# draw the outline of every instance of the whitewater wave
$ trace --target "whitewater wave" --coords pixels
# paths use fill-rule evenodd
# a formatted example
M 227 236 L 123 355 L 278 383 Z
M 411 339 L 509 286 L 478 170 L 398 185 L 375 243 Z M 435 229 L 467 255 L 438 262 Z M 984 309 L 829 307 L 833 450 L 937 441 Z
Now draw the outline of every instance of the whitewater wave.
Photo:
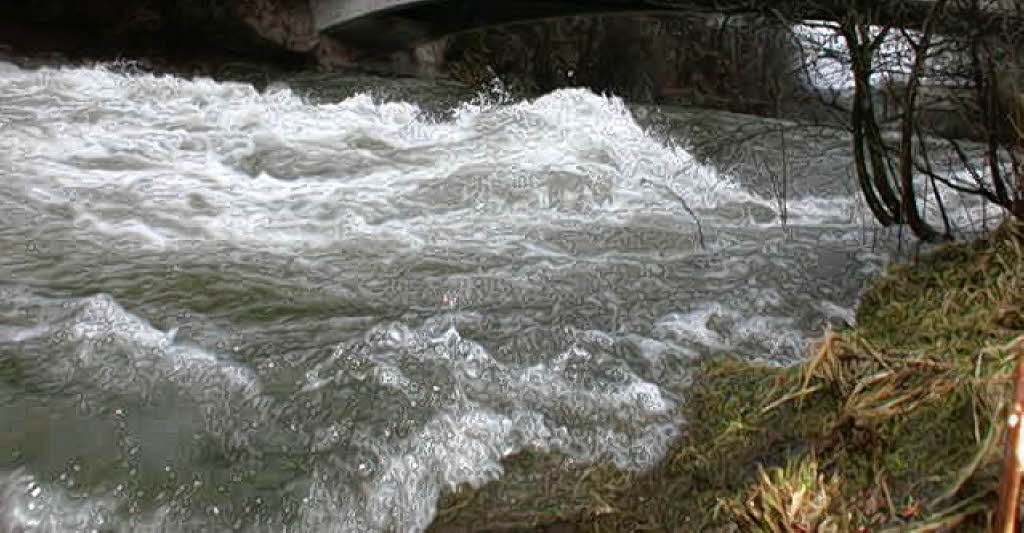
M 663 453 L 675 432 L 674 403 L 655 385 L 640 379 L 607 345 L 604 351 L 591 342 L 574 343 L 561 353 L 540 356 L 544 363 L 525 365 L 497 361 L 479 343 L 463 338 L 444 316 L 413 329 L 401 323 L 384 324 L 368 332 L 365 341 L 341 346 L 306 375 L 307 383 L 299 394 L 315 396 L 313 418 L 319 418 L 322 409 L 345 402 L 355 389 L 361 399 L 379 399 L 344 409 L 352 418 L 371 422 L 360 430 L 384 435 L 382 442 L 369 439 L 345 439 L 333 432 L 314 445 L 317 450 L 335 450 L 330 467 L 319 468 L 309 495 L 320 503 L 308 507 L 303 519 L 306 527 L 342 531 L 358 529 L 421 529 L 429 525 L 441 490 L 466 483 L 476 487 L 501 475 L 500 459 L 525 449 L 557 450 L 583 460 L 610 459 L 622 468 L 639 469 L 651 466 Z M 367 480 L 357 485 L 343 477 L 345 472 L 356 472 Z M 347 468 L 336 468 L 344 460 Z
M 294 477 L 287 492 L 302 495 L 301 518 L 305 527 L 331 531 L 423 529 L 430 523 L 440 491 L 464 483 L 476 486 L 501 476 L 500 459 L 525 449 L 557 450 L 583 460 L 610 459 L 622 468 L 645 469 L 660 458 L 675 433 L 674 402 L 657 386 L 642 379 L 615 354 L 612 338 L 598 332 L 567 332 L 568 338 L 579 338 L 560 353 L 537 354 L 540 364 L 517 364 L 495 360 L 480 344 L 461 337 L 451 317 L 441 315 L 415 329 L 399 321 L 367 330 L 364 340 L 342 344 L 320 362 L 308 361 L 302 385 L 288 396 L 266 395 L 256 374 L 236 361 L 175 341 L 173 332 L 158 331 L 105 295 L 61 301 L 6 293 L 3 314 L 17 314 L 25 326 L 5 326 L 0 337 L 0 358 L 18 365 L 20 375 L 6 377 L 58 403 L 36 412 L 72 420 L 66 432 L 88 424 L 109 424 L 115 431 L 96 442 L 50 450 L 45 461 L 77 470 L 81 453 L 91 451 L 89 471 L 105 470 L 106 482 L 84 480 L 88 472 L 67 478 L 103 495 L 88 509 L 69 503 L 65 487 L 46 488 L 47 504 L 33 496 L 8 500 L 4 509 L 12 523 L 56 521 L 69 528 L 77 517 L 125 507 L 170 527 L 209 509 L 188 509 L 188 503 L 149 501 L 127 489 L 147 476 L 151 487 L 131 489 L 143 492 L 173 481 L 172 470 L 196 468 L 213 440 L 214 451 L 246 464 L 282 452 L 309 460 L 309 474 Z M 214 513 L 238 516 L 240 503 L 225 502 Z M 26 401 L 16 401 L 1 411 L 13 421 Z M 5 490 L 38 485 L 12 478 Z
M 483 100 L 459 106 L 442 120 L 413 103 L 381 101 L 363 93 L 334 103 L 317 103 L 277 84 L 261 94 L 248 85 L 91 69 L 0 69 L 0 375 L 0 419 L 17 430 L 0 434 L 0 447 L 21 454 L 6 463 L 0 453 L 0 519 L 24 528 L 202 529 L 419 530 L 428 527 L 441 492 L 461 484 L 478 486 L 502 476 L 502 459 L 526 449 L 558 451 L 577 461 L 610 461 L 624 469 L 643 469 L 660 460 L 680 424 L 673 386 L 687 380 L 692 357 L 727 352 L 793 360 L 823 316 L 845 316 L 860 282 L 883 259 L 849 250 L 847 198 L 801 198 L 791 204 L 791 223 L 817 231 L 811 239 L 781 239 L 773 204 L 678 146 L 653 139 L 621 100 L 580 89 L 563 89 L 529 101 Z M 708 248 L 699 247 L 692 213 L 706 222 Z
M 584 89 L 562 89 L 534 100 L 502 105 L 462 106 L 448 122 L 431 119 L 416 104 L 376 101 L 364 93 L 333 104 L 313 104 L 283 88 L 261 94 L 248 85 L 140 74 L 128 75 L 97 68 L 18 70 L 0 77 L 1 118 L 7 133 L 0 142 L 13 181 L 32 184 L 29 206 L 44 220 L 56 211 L 70 215 L 70 221 L 45 220 L 57 230 L 99 234 L 121 245 L 167 248 L 182 240 L 214 239 L 319 249 L 345 245 L 361 236 L 389 235 L 412 248 L 428 241 L 438 224 L 455 239 L 468 226 L 485 229 L 499 238 L 561 220 L 627 219 L 639 209 L 682 212 L 674 191 L 694 209 L 711 209 L 732 203 L 769 204 L 680 148 L 662 145 L 649 137 L 619 98 L 598 96 Z M 40 113 L 44 108 L 60 108 L 60 114 Z

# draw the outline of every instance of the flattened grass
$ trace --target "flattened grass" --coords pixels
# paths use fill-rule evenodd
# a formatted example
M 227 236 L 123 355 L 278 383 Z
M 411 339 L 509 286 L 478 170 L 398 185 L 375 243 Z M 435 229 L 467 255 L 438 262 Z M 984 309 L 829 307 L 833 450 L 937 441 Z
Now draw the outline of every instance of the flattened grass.
M 663 462 L 647 473 L 622 472 L 607 464 L 578 464 L 556 454 L 528 452 L 505 459 L 506 476 L 479 489 L 463 487 L 443 498 L 432 531 L 528 530 L 571 531 L 935 531 L 952 528 L 981 529 L 995 509 L 998 466 L 1005 432 L 1004 415 L 1015 357 L 1024 346 L 1024 237 L 1019 227 L 1008 223 L 992 234 L 973 242 L 948 245 L 925 255 L 917 264 L 892 267 L 888 275 L 875 281 L 864 294 L 854 330 L 827 333 L 807 362 L 787 369 L 725 360 L 706 360 L 696 364 L 694 380 L 684 391 L 687 428 Z

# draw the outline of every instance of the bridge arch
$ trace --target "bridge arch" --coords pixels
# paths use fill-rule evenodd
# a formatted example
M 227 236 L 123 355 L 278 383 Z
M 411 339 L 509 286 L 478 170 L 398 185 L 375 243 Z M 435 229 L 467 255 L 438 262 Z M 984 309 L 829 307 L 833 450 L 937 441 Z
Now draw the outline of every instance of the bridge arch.
M 379 52 L 397 51 L 463 31 L 512 23 L 583 15 L 665 13 L 679 13 L 679 7 L 641 0 L 367 0 L 310 0 L 310 6 L 316 28 L 351 46 Z
M 834 20 L 846 12 L 850 0 L 822 0 L 814 2 L 802 0 L 448 0 L 308 0 L 315 29 L 358 49 L 387 52 L 405 49 L 461 31 L 526 21 L 585 15 L 672 13 L 688 12 L 781 15 L 794 19 Z M 876 9 L 872 9 L 873 23 L 915 28 L 922 26 L 935 4 L 935 0 L 876 0 Z M 948 17 L 943 17 L 945 27 L 936 29 L 940 32 L 956 33 L 990 27 L 997 29 L 1009 24 L 1024 23 L 1013 10 L 999 8 L 970 12 L 970 16 L 958 17 L 956 11 L 968 8 L 947 6 Z

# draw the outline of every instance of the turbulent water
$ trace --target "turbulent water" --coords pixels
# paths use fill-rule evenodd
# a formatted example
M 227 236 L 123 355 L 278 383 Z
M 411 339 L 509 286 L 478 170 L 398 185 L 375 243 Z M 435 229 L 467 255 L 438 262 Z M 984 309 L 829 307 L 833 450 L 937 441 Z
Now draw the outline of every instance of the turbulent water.
M 106 68 L 24 70 L 0 63 L 0 529 L 52 531 L 274 529 L 330 531 L 421 530 L 430 524 L 439 493 L 461 482 L 479 485 L 502 475 L 500 459 L 526 448 L 560 451 L 581 460 L 611 460 L 622 468 L 641 469 L 656 463 L 684 422 L 675 413 L 694 357 L 729 355 L 792 361 L 830 319 L 848 320 L 862 281 L 876 272 L 885 257 L 864 244 L 849 192 L 835 187 L 792 199 L 788 237 L 779 228 L 773 205 L 745 176 L 729 176 L 695 160 L 681 139 L 650 134 L 623 102 L 581 90 L 562 90 L 522 103 L 483 98 L 435 114 L 421 104 L 356 95 L 330 104 L 278 85 L 259 93 L 249 85 L 115 72 Z M 701 222 L 705 248 L 684 203 Z

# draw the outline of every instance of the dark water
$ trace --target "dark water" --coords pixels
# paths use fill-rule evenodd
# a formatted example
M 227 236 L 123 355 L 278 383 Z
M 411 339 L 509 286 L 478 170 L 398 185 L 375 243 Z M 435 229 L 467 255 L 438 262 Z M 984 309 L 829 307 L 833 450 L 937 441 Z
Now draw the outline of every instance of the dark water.
M 718 171 L 679 147 L 686 119 L 669 115 L 668 135 L 653 135 L 620 100 L 564 89 L 525 103 L 486 99 L 455 105 L 451 93 L 422 90 L 382 99 L 362 94 L 331 103 L 275 84 L 261 94 L 247 85 L 113 72 L 104 68 L 26 71 L 0 64 L 0 528 L 32 531 L 284 529 L 299 531 L 420 530 L 430 523 L 439 492 L 459 482 L 482 483 L 502 475 L 499 459 L 527 447 L 558 450 L 584 460 L 610 459 L 624 468 L 642 469 L 658 461 L 680 425 L 673 411 L 693 358 L 728 353 L 783 362 L 802 357 L 806 344 L 829 320 L 851 320 L 857 292 L 887 257 L 865 241 L 856 199 L 831 176 L 805 177 L 809 184 L 789 205 L 789 233 L 784 234 L 756 176 Z M 700 217 L 707 249 L 700 248 L 696 226 L 677 195 Z

